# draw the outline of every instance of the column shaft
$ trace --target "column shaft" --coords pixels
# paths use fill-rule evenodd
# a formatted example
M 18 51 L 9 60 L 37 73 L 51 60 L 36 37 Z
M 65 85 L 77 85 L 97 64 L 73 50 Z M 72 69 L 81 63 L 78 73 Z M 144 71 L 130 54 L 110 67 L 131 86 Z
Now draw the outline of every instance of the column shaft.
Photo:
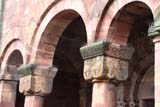
M 17 86 L 17 82 L 11 81 L 6 81 L 2 80 L 0 83 L 0 107 L 15 107 L 16 99 Z
M 155 81 L 154 83 L 155 87 L 155 107 L 160 107 L 160 80 L 159 82 L 160 74 L 160 42 L 156 42 L 155 45 L 155 75 L 154 73 L 155 77 L 155 79 L 154 77 Z
M 92 107 L 115 107 L 116 99 L 116 86 L 114 84 L 105 82 L 97 82 L 93 84 L 93 88 L 92 99 Z
M 36 96 L 32 95 L 31 96 L 27 95 L 25 98 L 25 106 L 23 107 L 43 107 L 44 99 L 44 98 L 40 96 Z

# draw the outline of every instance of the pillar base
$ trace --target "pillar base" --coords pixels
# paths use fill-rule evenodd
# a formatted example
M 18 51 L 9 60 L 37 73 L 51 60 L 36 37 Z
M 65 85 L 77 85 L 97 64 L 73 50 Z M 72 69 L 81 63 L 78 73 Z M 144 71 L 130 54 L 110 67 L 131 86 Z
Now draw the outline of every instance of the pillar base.
M 9 81 L 1 80 L 0 83 L 0 107 L 15 107 L 16 98 L 17 86 L 17 82 L 13 81 Z

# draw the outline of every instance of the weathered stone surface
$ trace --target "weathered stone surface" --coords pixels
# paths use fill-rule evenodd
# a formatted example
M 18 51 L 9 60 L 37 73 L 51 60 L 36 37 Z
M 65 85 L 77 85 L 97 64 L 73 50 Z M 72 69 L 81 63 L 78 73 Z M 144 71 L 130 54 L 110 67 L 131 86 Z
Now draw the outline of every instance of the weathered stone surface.
M 83 58 L 84 59 L 88 59 L 93 57 L 102 55 L 114 57 L 121 59 L 128 60 L 131 58 L 134 52 L 134 48 L 126 46 L 123 46 L 119 44 L 113 43 L 102 41 L 89 45 L 85 46 L 80 49 L 81 53 L 81 55 Z
M 24 107 L 43 107 L 44 103 L 44 98 L 41 96 L 26 96 L 25 100 L 25 104 Z
M 128 77 L 128 62 L 124 60 L 119 59 L 111 57 L 101 56 L 99 56 L 97 57 L 85 60 L 84 65 L 84 78 L 87 80 L 91 81 L 94 80 L 92 81 L 99 79 L 97 80 L 102 80 L 113 79 L 121 81 L 126 80 Z
M 101 56 L 97 57 L 85 60 L 84 63 L 84 78 L 87 80 L 92 80 L 95 76 L 96 78 L 106 76 L 102 73 L 104 73 L 103 70 L 104 66 L 103 68 L 103 61 L 104 63 L 103 59 L 104 61 L 104 56 Z
M 106 45 L 105 51 L 105 55 L 108 56 L 114 57 L 119 59 L 128 60 L 132 58 L 130 57 L 132 57 L 134 52 L 134 48 L 132 47 L 124 46 L 119 44 L 113 43 L 108 43 L 110 44 Z
M 53 67 L 55 68 L 47 67 L 49 66 L 36 65 L 32 66 L 34 65 L 28 65 L 23 67 L 22 67 L 18 70 L 22 76 L 20 79 L 19 91 L 22 93 L 27 94 L 25 95 L 30 94 L 32 94 L 44 96 L 45 95 L 51 93 L 52 90 L 53 80 L 57 72 L 57 68 Z M 24 71 L 24 75 L 23 73 Z
M 122 81 L 127 79 L 128 77 L 128 75 L 129 65 L 127 61 L 115 58 L 110 57 L 106 57 L 105 63 L 105 67 L 108 73 L 107 72 L 107 77 L 111 79 L 114 79 Z
M 148 36 L 150 36 L 151 37 L 160 35 L 160 21 L 155 22 L 152 26 L 151 25 L 148 31 Z
M 18 82 L 14 80 L 12 81 L 13 80 L 9 80 L 1 79 L 0 82 L 0 107 L 15 107 L 16 99 L 17 86 Z
M 117 89 L 115 85 L 113 83 L 105 82 L 97 82 L 93 84 L 93 89 L 92 94 L 93 92 L 92 97 L 92 107 L 117 107 L 115 106 L 116 102 L 116 89 Z
M 51 93 L 52 89 L 53 82 L 53 78 L 50 78 L 39 76 L 27 75 L 29 76 L 25 76 L 21 78 L 20 79 L 20 83 L 19 90 L 20 92 L 26 94 L 24 95 L 31 94 L 39 95 L 43 96 L 48 94 Z
M 87 46 L 82 47 L 80 51 L 82 56 L 85 61 L 84 62 L 84 77 L 85 79 L 90 81 L 105 80 L 114 80 L 123 81 L 127 79 L 128 77 L 128 71 L 129 67 L 128 60 L 133 56 L 134 50 L 132 47 L 123 46 L 118 44 L 101 41 Z
M 104 53 L 106 43 L 103 41 L 102 41 L 89 45 L 85 46 L 80 48 L 81 55 L 83 59 L 87 59 L 97 56 L 103 55 Z
M 44 76 L 52 78 L 54 78 L 58 70 L 56 67 L 52 67 L 40 65 L 32 64 L 27 64 L 29 65 L 22 66 L 18 68 L 18 73 L 22 76 L 31 75 Z

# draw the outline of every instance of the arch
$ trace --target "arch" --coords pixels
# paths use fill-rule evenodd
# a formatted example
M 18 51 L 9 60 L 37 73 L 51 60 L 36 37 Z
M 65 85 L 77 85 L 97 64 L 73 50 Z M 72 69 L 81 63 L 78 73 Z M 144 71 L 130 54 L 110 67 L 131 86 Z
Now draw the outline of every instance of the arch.
M 52 65 L 54 53 L 55 49 L 60 38 L 64 30 L 75 18 L 79 17 L 83 20 L 79 13 L 78 13 L 74 10 L 70 9 L 66 10 L 68 9 L 59 12 L 59 13 L 52 17 L 52 18 L 45 27 L 45 29 L 43 25 L 43 29 L 39 29 L 39 30 L 36 35 L 33 44 L 31 45 L 32 47 L 32 56 L 29 58 L 31 59 L 30 62 L 39 63 L 43 63 L 45 65 Z M 84 20 L 83 23 L 85 26 Z
M 23 64 L 23 57 L 20 51 L 16 49 L 16 50 L 13 51 L 8 58 L 7 63 L 7 64 L 12 65 L 18 65 L 19 67 L 19 64 Z
M 38 45 L 39 42 L 41 37 L 42 36 L 44 31 L 48 25 L 55 16 L 63 11 L 71 10 L 80 15 L 83 20 L 85 25 L 87 25 L 87 24 L 89 20 L 88 14 L 86 10 L 85 6 L 82 1 L 76 2 L 74 2 L 66 0 L 61 0 L 59 1 L 53 1 L 44 12 L 40 18 L 38 24 L 37 22 L 37 26 L 34 31 L 33 35 L 31 39 L 31 42 L 29 44 L 29 50 L 31 54 L 32 52 L 32 55 L 28 56 L 28 62 L 34 62 L 35 58 L 35 56 Z M 79 8 L 75 7 L 78 5 Z
M 45 65 L 56 65 L 58 68 L 58 72 L 54 80 L 53 93 L 51 93 L 49 97 L 48 96 L 46 100 L 44 106 L 50 107 L 50 106 L 54 105 L 57 107 L 65 105 L 71 107 L 78 107 L 79 101 L 80 101 L 79 90 L 81 86 L 79 85 L 81 85 L 80 81 L 82 82 L 84 81 L 82 75 L 83 67 L 84 63 L 81 57 L 79 49 L 83 45 L 87 42 L 87 38 L 85 25 L 83 20 L 79 14 L 73 10 L 64 10 L 66 11 L 62 11 L 55 16 L 53 18 L 48 24 L 44 30 L 38 42 L 37 50 L 35 54 L 35 58 L 34 63 L 39 63 Z M 73 93 L 63 93 L 64 91 L 62 90 L 70 91 L 71 89 Z M 70 87 L 70 90 L 69 90 L 65 87 Z M 61 96 L 61 99 L 57 99 L 60 98 L 57 96 Z M 66 100 L 69 99 L 71 100 Z M 60 102 L 62 103 L 57 103 Z
M 134 24 L 135 20 L 135 17 L 133 20 L 132 18 L 137 16 L 141 17 L 140 16 L 141 13 L 141 16 L 145 16 L 150 15 L 148 16 L 153 17 L 153 13 L 152 15 L 153 8 L 151 2 L 147 1 L 148 0 L 143 1 L 139 0 L 138 1 L 133 0 L 123 1 L 118 0 L 113 2 L 108 10 L 104 9 L 103 13 L 102 14 L 101 19 L 98 24 L 97 29 L 96 36 L 95 40 L 97 41 L 101 40 L 105 40 L 113 42 L 117 42 L 124 45 L 127 44 L 130 31 L 131 32 L 132 27 L 134 26 L 130 24 Z M 121 36 L 114 36 L 116 35 L 123 35 Z M 152 22 L 153 20 L 153 18 L 152 17 Z M 118 34 L 115 33 L 118 32 Z M 127 34 L 128 37 L 126 37 Z M 137 13 L 134 12 L 136 11 Z M 122 36 L 125 35 L 124 37 Z
M 154 100 L 154 68 L 152 65 L 145 73 L 140 83 L 140 84 L 138 92 L 138 96 L 139 102 L 140 107 L 142 107 L 145 105 L 142 103 L 146 103 L 144 101 L 153 99 L 152 100 L 152 104 Z
M 9 74 L 7 75 L 12 77 L 13 75 L 13 81 L 17 81 L 18 85 L 19 85 L 18 81 L 17 80 L 19 79 L 15 72 L 18 70 L 16 68 L 23 64 L 24 64 L 24 60 L 21 50 L 22 52 L 22 49 L 14 48 L 13 46 L 14 45 L 15 47 L 20 45 L 20 44 L 17 40 L 13 42 L 12 43 L 12 44 L 10 44 L 6 51 L 5 55 L 4 56 L 3 62 L 5 62 L 1 65 L 3 65 L 2 67 L 3 71 L 0 73 L 5 74 Z M 20 86 L 17 86 L 17 90 L 16 89 L 14 91 L 16 92 L 17 91 L 16 96 L 16 107 L 20 107 L 24 105 L 24 101 L 25 97 L 21 94 L 19 93 L 18 88 Z M 9 48 L 13 48 L 15 49 L 12 50 Z
M 15 67 L 16 68 L 23 64 L 23 57 L 20 51 L 16 49 L 17 50 L 13 50 L 13 51 L 9 56 L 6 62 L 4 71 L 7 72 L 5 71 L 10 72 L 14 72 L 10 70 L 13 70 L 11 69 L 9 68 L 11 67 L 12 68 L 14 65 Z
M 1 55 L 2 59 L 1 66 L 1 72 L 4 73 L 5 72 L 5 68 L 8 62 L 10 55 L 12 55 L 12 53 L 16 50 L 17 50 L 21 53 L 22 57 L 23 63 L 26 63 L 26 58 L 28 53 L 27 52 L 22 42 L 18 39 L 12 39 L 14 40 L 10 41 L 4 49 L 2 53 L 2 57 Z
M 129 97 L 134 99 L 134 100 L 138 101 L 139 89 L 141 82 L 143 78 L 147 72 L 148 71 L 152 68 L 153 68 L 154 64 L 154 59 L 153 61 L 154 57 L 153 54 L 151 54 L 147 56 L 142 60 L 138 63 L 139 64 L 135 66 L 137 67 L 136 70 L 130 74 L 130 79 L 132 75 L 132 79 L 134 80 L 131 81 L 131 85 L 129 91 L 130 89 L 130 93 Z M 136 75 L 134 75 L 134 72 L 135 72 Z
M 142 81 L 142 80 L 147 72 L 148 71 L 152 68 L 153 70 L 153 63 L 150 63 L 144 68 L 143 69 L 140 73 L 140 74 L 136 80 L 135 86 L 134 89 L 133 97 L 136 99 L 138 99 L 139 92 L 139 88 Z

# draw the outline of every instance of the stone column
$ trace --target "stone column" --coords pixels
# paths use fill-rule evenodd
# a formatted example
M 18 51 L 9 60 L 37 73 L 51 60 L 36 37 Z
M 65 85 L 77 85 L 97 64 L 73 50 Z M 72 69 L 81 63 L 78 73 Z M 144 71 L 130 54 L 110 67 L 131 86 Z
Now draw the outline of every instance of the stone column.
M 16 95 L 17 89 L 18 79 L 16 74 L 15 76 L 15 66 L 13 70 L 12 68 L 14 67 L 10 67 L 12 71 L 11 72 L 13 73 L 8 73 L 11 71 L 7 71 L 1 74 L 0 75 L 0 107 L 15 107 L 16 99 Z
M 155 94 L 154 92 L 155 98 L 155 107 L 160 107 L 160 80 L 159 82 L 160 74 L 160 20 L 159 22 L 155 22 L 154 25 L 151 26 L 148 31 L 148 36 L 153 39 L 154 44 L 155 56 L 154 63 L 155 61 L 154 65 L 155 63 L 154 68 L 154 80 L 155 90 L 154 88 Z
M 28 65 L 18 68 L 18 71 L 21 76 L 20 79 L 19 91 L 25 95 L 25 103 L 24 107 L 43 107 L 44 100 L 44 96 L 45 96 L 51 93 L 52 90 L 53 80 L 56 75 L 57 71 L 57 68 L 55 67 L 50 67 L 41 65 L 29 64 Z
M 134 49 L 130 47 L 122 46 L 121 45 L 102 41 L 103 42 L 99 42 L 86 46 L 82 47 L 80 51 L 81 51 L 81 54 L 84 60 L 84 76 L 85 80 L 89 81 L 93 83 L 92 102 L 92 107 L 115 107 L 116 105 L 116 85 L 117 83 L 125 81 L 128 77 L 128 65 L 129 67 L 128 60 L 132 57 L 134 50 Z

